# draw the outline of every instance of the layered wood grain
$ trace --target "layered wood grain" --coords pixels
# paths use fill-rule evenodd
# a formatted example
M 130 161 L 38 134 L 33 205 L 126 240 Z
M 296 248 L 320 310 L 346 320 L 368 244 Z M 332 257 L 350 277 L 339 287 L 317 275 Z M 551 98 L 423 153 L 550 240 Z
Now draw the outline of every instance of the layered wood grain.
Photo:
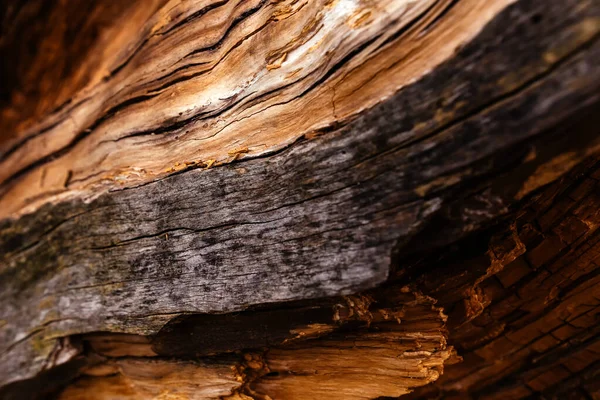
M 480 1 L 464 0 L 455 5 L 449 0 L 361 1 L 357 0 L 265 1 L 207 1 L 185 2 L 174 0 L 163 4 L 143 3 L 127 8 L 89 48 L 77 49 L 83 62 L 64 83 L 61 75 L 47 77 L 60 80 L 63 95 L 50 93 L 42 106 L 48 113 L 36 118 L 22 120 L 16 128 L 8 118 L 4 129 L 10 130 L 0 148 L 0 218 L 35 211 L 42 203 L 68 198 L 92 198 L 112 188 L 138 185 L 190 167 L 231 162 L 234 158 L 254 157 L 278 151 L 303 136 L 342 122 L 385 99 L 451 56 L 454 50 L 474 36 L 496 12 L 512 1 L 508 0 Z M 39 55 L 38 65 L 54 64 L 54 59 Z M 110 13 L 110 7 L 100 2 L 96 13 Z M 73 57 L 68 49 L 53 56 L 60 59 Z M 446 17 L 432 26 L 437 17 L 452 8 Z M 23 106 L 18 103 L 4 112 L 8 113 Z M 61 49 L 60 38 L 51 43 Z
M 437 298 L 448 314 L 449 342 L 456 346 L 464 362 L 447 367 L 440 380 L 411 394 L 407 399 L 426 399 L 438 397 L 454 399 L 503 399 L 510 398 L 587 399 L 600 397 L 598 382 L 600 374 L 600 332 L 598 323 L 600 316 L 599 240 L 598 229 L 600 225 L 600 161 L 595 159 L 583 165 L 574 173 L 551 185 L 520 208 L 504 230 L 497 228 L 492 239 L 486 233 L 483 239 L 470 239 L 461 245 L 462 251 L 438 255 L 441 259 L 423 268 L 428 262 L 422 259 L 403 272 L 413 275 L 410 280 L 430 295 Z M 493 265 L 491 259 L 508 257 L 509 264 Z M 439 262 L 444 264 L 444 272 L 440 273 Z
M 60 400 L 95 399 L 289 399 L 324 398 L 370 399 L 383 394 L 398 396 L 438 378 L 443 372 L 444 362 L 453 356 L 452 348 L 446 344 L 445 316 L 433 299 L 399 286 L 384 291 L 302 304 L 288 304 L 282 308 L 249 311 L 236 314 L 185 316 L 172 321 L 153 338 L 127 334 L 99 333 L 73 337 L 72 341 L 84 349 L 76 358 L 65 365 L 70 373 L 63 373 L 59 378 L 39 377 L 31 382 L 10 384 L 2 393 L 4 398 L 42 398 L 40 394 L 52 394 Z
M 340 398 L 369 399 L 384 394 L 400 396 L 415 387 L 421 386 L 437 378 L 443 372 L 443 362 L 451 356 L 451 349 L 446 344 L 444 331 L 445 315 L 434 305 L 434 300 L 397 289 L 397 293 L 382 305 L 370 296 L 348 297 L 344 299 L 333 299 L 331 307 L 325 306 L 284 309 L 290 320 L 300 321 L 307 318 L 307 310 L 313 313 L 312 323 L 285 331 L 285 339 L 278 338 L 277 327 L 281 320 L 272 312 L 263 312 L 269 317 L 265 325 L 257 325 L 252 312 L 237 326 L 247 335 L 241 335 L 237 341 L 229 340 L 226 347 L 221 347 L 217 353 L 243 348 L 259 348 L 254 351 L 244 351 L 231 361 L 229 371 L 230 382 L 229 393 L 211 394 L 195 390 L 186 395 L 191 399 L 223 398 L 228 399 L 260 398 L 295 399 L 336 397 Z M 184 321 L 197 327 L 193 335 L 176 324 L 155 338 L 152 349 L 162 355 L 181 354 L 182 347 L 186 347 L 187 354 L 210 352 L 206 347 L 224 341 L 202 329 L 202 317 Z M 111 380 L 103 377 L 89 378 L 90 374 L 116 362 L 109 360 L 84 372 L 82 378 L 62 392 L 61 399 L 85 398 L 86 393 Z M 156 385 L 165 393 L 177 396 L 186 390 L 179 379 L 176 385 Z M 214 328 L 226 336 L 229 329 L 228 316 L 216 316 Z M 152 359 L 139 359 L 139 366 L 154 371 Z M 129 379 L 127 370 L 120 367 L 119 379 Z M 178 348 L 165 343 L 164 338 L 180 342 Z M 219 368 L 220 363 L 212 361 L 207 365 L 209 369 Z M 270 344 L 253 342 L 252 338 L 258 336 Z M 259 327 L 264 328 L 257 336 L 250 333 Z M 139 393 L 130 398 L 149 398 L 145 394 Z M 315 312 L 329 318 L 314 319 Z M 131 351 L 131 346 L 119 346 L 124 351 Z M 193 379 L 182 379 L 195 387 Z M 354 325 L 351 331 L 343 328 L 349 324 Z
M 69 76 L 63 89 L 20 115 L 14 99 L 3 111 L 11 131 L 0 143 L 0 330 L 0 386 L 32 378 L 80 360 L 85 349 L 70 339 L 97 331 L 164 337 L 164 349 L 176 348 L 174 336 L 160 334 L 183 314 L 232 313 L 259 306 L 355 294 L 384 283 L 399 257 L 443 247 L 509 213 L 509 207 L 564 174 L 600 149 L 600 138 L 591 124 L 574 130 L 574 121 L 589 121 L 600 105 L 600 7 L 595 1 L 428 1 L 364 2 L 339 0 L 323 2 L 174 2 L 133 5 L 120 11 L 132 24 L 112 23 L 91 42 L 107 53 L 94 56 L 94 46 L 85 49 L 92 57 Z M 221 345 L 213 341 L 213 354 L 258 347 L 274 348 L 258 358 L 292 380 L 251 379 L 256 386 L 231 386 L 231 394 L 274 393 L 276 398 L 323 396 L 310 390 L 329 387 L 321 375 L 309 376 L 306 365 L 329 346 L 281 343 L 303 318 L 290 320 L 270 342 L 236 340 L 234 324 Z M 387 362 L 389 372 L 373 374 L 373 388 L 356 387 L 324 357 L 322 368 L 348 399 L 403 395 L 412 386 L 398 370 L 408 365 L 385 357 L 412 349 L 392 344 L 395 333 L 316 331 L 318 336 L 350 360 L 363 359 L 371 365 Z M 193 372 L 194 361 L 157 360 L 160 369 L 179 383 L 178 372 L 222 377 L 226 369 Z M 416 355 L 418 385 L 437 378 L 446 353 L 427 364 L 433 351 Z M 115 390 L 131 381 L 141 382 L 142 398 L 161 395 L 155 383 L 143 383 L 138 371 L 100 382 Z M 475 289 L 467 306 L 473 319 L 479 316 L 479 292 Z M 362 352 L 351 343 L 364 340 L 367 348 L 385 347 L 381 360 L 375 351 Z M 109 368 L 126 370 L 138 360 L 108 362 Z M 232 382 L 229 374 L 220 386 L 207 388 L 217 396 Z M 440 348 L 443 336 L 436 336 L 433 347 Z M 145 344 L 134 346 L 147 357 Z M 186 347 L 172 357 L 184 357 Z M 232 350 L 230 342 L 244 344 Z

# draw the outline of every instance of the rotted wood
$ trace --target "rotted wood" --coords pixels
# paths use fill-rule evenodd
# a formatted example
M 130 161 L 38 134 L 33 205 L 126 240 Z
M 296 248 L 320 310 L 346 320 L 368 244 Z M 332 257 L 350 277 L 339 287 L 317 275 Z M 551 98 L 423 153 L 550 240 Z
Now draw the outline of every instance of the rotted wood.
M 98 399 L 127 398 L 153 398 L 165 393 L 175 396 L 209 399 L 282 398 L 299 399 L 338 396 L 342 398 L 370 399 L 382 395 L 399 395 L 408 392 L 408 388 L 423 385 L 438 377 L 443 369 L 443 362 L 452 356 L 452 349 L 446 345 L 444 330 L 445 316 L 431 298 L 412 293 L 406 288 L 395 287 L 393 291 L 340 298 L 317 304 L 290 305 L 285 309 L 212 316 L 187 316 L 171 322 L 152 340 L 130 335 L 84 335 L 80 339 L 92 349 L 87 355 L 88 365 L 80 370 L 80 377 L 60 395 L 59 399 L 84 399 L 90 392 L 99 393 Z M 237 350 L 237 354 L 213 356 Z M 175 360 L 165 356 L 177 356 Z
M 0 198 L 0 381 L 7 399 L 31 390 L 39 396 L 45 383 L 58 381 L 52 391 L 80 376 L 59 395 L 66 399 L 83 398 L 92 390 L 105 398 L 165 398 L 175 392 L 191 398 L 372 398 L 402 395 L 441 376 L 444 361 L 456 359 L 446 341 L 444 319 L 433 298 L 449 309 L 465 292 L 436 292 L 429 287 L 412 288 L 413 280 L 374 289 L 399 274 L 398 259 L 441 249 L 509 214 L 510 208 L 598 152 L 600 140 L 592 121 L 600 103 L 599 5 L 592 1 L 409 1 L 365 3 L 339 0 L 323 2 L 174 2 L 131 5 L 120 11 L 96 3 L 93 14 L 121 15 L 89 47 L 92 58 L 67 75 L 65 89 L 35 103 L 13 89 L 11 102 L 3 108 L 3 124 L 11 130 L 1 141 Z M 480 285 L 526 251 L 518 246 L 493 260 L 495 267 L 479 276 L 473 268 L 466 324 L 481 316 Z M 127 344 L 108 351 L 101 347 L 121 339 Z M 67 368 L 62 380 L 51 374 L 59 368 Z M 183 380 L 207 385 L 177 387 Z M 36 106 L 19 112 L 18 101 Z M 7 42 L 19 29 L 2 36 Z M 361 312 L 352 304 L 366 302 Z M 335 312 L 350 309 L 344 318 Z
M 404 268 L 392 279 L 399 283 L 407 281 L 435 298 L 448 315 L 449 342 L 455 346 L 464 361 L 446 367 L 444 374 L 438 381 L 415 391 L 407 399 L 449 398 L 466 399 L 514 399 L 527 398 L 572 399 L 597 398 L 600 394 L 598 379 L 600 375 L 600 277 L 599 273 L 600 239 L 598 232 L 600 221 L 600 160 L 596 158 L 585 163 L 563 179 L 552 184 L 520 206 L 503 225 L 465 240 L 454 248 L 432 255 L 403 260 Z

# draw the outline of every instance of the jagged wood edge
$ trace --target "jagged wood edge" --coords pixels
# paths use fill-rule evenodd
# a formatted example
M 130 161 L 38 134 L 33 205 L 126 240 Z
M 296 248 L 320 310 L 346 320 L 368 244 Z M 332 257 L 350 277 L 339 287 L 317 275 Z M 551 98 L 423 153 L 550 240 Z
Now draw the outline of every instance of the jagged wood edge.
M 510 183 L 485 194 L 500 205 L 474 221 L 464 221 L 469 230 L 505 211 L 504 205 L 537 186 L 527 180 L 557 155 L 570 153 L 572 166 L 596 149 L 598 138 L 591 132 L 572 132 L 567 141 L 551 127 L 587 111 L 598 102 L 599 49 L 592 19 L 594 6 L 574 8 L 575 1 L 536 5 L 524 0 L 504 11 L 470 44 L 429 75 L 347 124 L 312 140 L 302 140 L 275 154 L 206 171 L 196 169 L 131 189 L 104 194 L 89 204 L 73 201 L 49 205 L 35 213 L 1 225 L 3 350 L 0 372 L 4 383 L 33 376 L 44 364 L 54 345 L 49 338 L 96 330 L 154 333 L 171 316 L 184 312 L 226 312 L 244 309 L 249 305 L 346 294 L 370 288 L 386 279 L 393 248 L 418 232 L 429 216 L 467 187 L 483 191 L 499 174 Z M 534 25 L 529 17 L 541 13 L 554 23 Z M 183 255 L 196 258 L 186 264 L 177 258 Z

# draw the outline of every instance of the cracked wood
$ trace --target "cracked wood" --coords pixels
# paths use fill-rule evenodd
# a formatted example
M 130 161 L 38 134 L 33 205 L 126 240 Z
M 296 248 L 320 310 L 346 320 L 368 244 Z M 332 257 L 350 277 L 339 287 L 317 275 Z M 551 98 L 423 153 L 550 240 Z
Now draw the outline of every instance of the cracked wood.
M 40 106 L 47 112 L 37 118 L 22 116 L 25 99 L 4 110 L 6 137 L 0 143 L 0 218 L 33 211 L 46 202 L 69 198 L 93 198 L 111 188 L 134 185 L 163 177 L 194 162 L 231 162 L 230 152 L 240 148 L 250 149 L 243 157 L 256 157 L 281 149 L 304 135 L 345 121 L 386 98 L 453 54 L 454 49 L 472 37 L 494 14 L 512 0 L 463 0 L 455 5 L 449 0 L 416 0 L 378 1 L 344 0 L 279 1 L 200 1 L 189 3 L 174 0 L 123 9 L 127 24 L 120 19 L 89 47 L 89 61 L 81 63 L 72 82 L 60 82 L 59 93 L 48 93 Z M 38 72 L 51 87 L 52 72 Z M 86 86 L 74 78 L 88 75 Z M 453 8 L 442 21 L 435 18 Z M 40 53 L 38 64 L 48 63 Z M 32 70 L 30 79 L 38 78 Z
M 184 3 L 150 7 L 132 20 L 143 35 L 111 55 L 84 87 L 77 85 L 62 108 L 58 96 L 48 104 L 41 122 L 26 119 L 2 142 L 0 255 L 0 385 L 25 379 L 73 358 L 64 337 L 98 331 L 152 335 L 181 313 L 220 313 L 238 311 L 256 305 L 356 293 L 385 282 L 397 247 L 407 252 L 455 240 L 507 212 L 508 206 L 561 175 L 599 149 L 598 132 L 579 129 L 564 135 L 574 120 L 597 112 L 600 75 L 597 5 L 590 1 L 520 1 L 394 2 L 371 11 L 357 6 L 363 3 L 338 0 L 310 8 L 301 2 L 197 3 L 198 8 L 182 9 Z M 445 214 L 452 215 L 455 223 L 434 234 L 427 229 L 433 219 Z M 426 233 L 432 241 L 401 247 Z M 476 192 L 476 204 L 461 201 Z M 239 64 L 248 64 L 248 71 L 237 72 Z M 322 64 L 304 52 L 319 54 Z M 201 35 L 206 44 L 190 39 Z

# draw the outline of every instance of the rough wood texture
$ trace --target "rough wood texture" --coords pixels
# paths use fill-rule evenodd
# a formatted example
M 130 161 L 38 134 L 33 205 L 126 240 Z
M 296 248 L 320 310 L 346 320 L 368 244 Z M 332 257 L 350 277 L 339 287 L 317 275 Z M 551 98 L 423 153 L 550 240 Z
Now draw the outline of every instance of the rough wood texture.
M 600 388 L 597 383 L 600 375 L 600 270 L 598 262 L 600 255 L 600 161 L 596 159 L 580 167 L 579 171 L 550 186 L 519 209 L 514 220 L 504 233 L 496 233 L 495 239 L 470 239 L 461 245 L 462 250 L 439 256 L 441 260 L 416 260 L 402 273 L 412 275 L 408 280 L 438 300 L 448 314 L 449 340 L 464 359 L 462 363 L 448 367 L 438 382 L 414 393 L 407 398 L 514 399 L 540 396 L 550 399 L 599 398 Z M 489 255 L 510 256 L 510 263 L 492 265 Z
M 58 399 L 83 399 L 92 391 L 101 393 L 100 399 L 111 399 L 117 393 L 123 398 L 144 399 L 156 396 L 196 399 L 297 399 L 333 397 L 359 399 L 371 399 L 383 394 L 399 396 L 411 388 L 423 385 L 438 377 L 443 370 L 443 362 L 451 356 L 451 349 L 446 346 L 443 327 L 446 318 L 433 304 L 433 300 L 396 287 L 393 296 L 378 296 L 388 304 L 379 303 L 376 297 L 367 295 L 331 300 L 331 306 L 322 305 L 263 312 L 265 323 L 257 325 L 253 319 L 254 313 L 239 314 L 236 329 L 250 333 L 246 336 L 238 333 L 237 341 L 229 340 L 232 315 L 213 316 L 214 328 L 202 329 L 205 316 L 191 317 L 161 332 L 145 352 L 144 356 L 164 357 L 151 359 L 131 358 L 132 352 L 139 354 L 139 348 L 117 341 L 125 339 L 105 334 L 99 347 L 99 337 L 84 336 L 83 341 L 91 340 L 93 352 L 114 357 L 83 370 L 80 378 L 62 392 Z M 195 374 L 218 373 L 219 377 L 208 390 L 197 386 L 195 379 L 180 376 L 188 370 Z M 276 317 L 282 312 L 287 313 L 290 321 L 314 321 L 309 324 L 285 331 L 287 338 L 283 339 L 277 332 L 282 321 Z M 174 354 L 179 356 L 195 354 L 204 364 L 193 366 L 163 358 Z M 237 356 L 221 356 L 206 359 L 205 353 L 220 353 L 245 348 L 258 348 L 256 351 L 244 351 Z M 196 327 L 193 332 L 181 327 L 181 323 Z M 308 315 L 329 316 L 312 320 Z M 210 335 L 211 329 L 225 335 Z M 180 343 L 174 347 L 164 339 Z M 345 329 L 349 323 L 353 330 Z
M 85 59 L 65 82 L 64 95 L 51 93 L 40 107 L 48 111 L 44 118 L 23 120 L 2 144 L 0 168 L 0 218 L 32 211 L 45 202 L 76 197 L 92 198 L 111 188 L 147 182 L 191 165 L 226 162 L 234 158 L 262 156 L 287 146 L 306 133 L 333 126 L 382 101 L 450 56 L 456 47 L 468 41 L 508 0 L 463 0 L 454 7 L 451 0 L 417 0 L 375 1 L 341 0 L 280 1 L 207 1 L 185 2 L 174 0 L 146 2 L 124 8 L 123 15 L 105 28 L 89 47 L 69 49 L 49 55 L 43 52 L 34 61 L 43 66 L 80 50 L 76 56 Z M 61 49 L 60 35 L 64 24 L 49 28 L 58 37 L 45 39 Z M 111 14 L 115 11 L 101 3 L 91 6 L 94 15 Z M 434 20 L 452 7 L 452 11 L 429 35 Z M 45 71 L 48 80 L 62 77 Z M 36 78 L 36 70 L 23 78 Z M 5 129 L 14 128 L 9 118 Z M 22 105 L 14 104 L 7 113 Z
M 180 380 L 215 379 L 214 386 L 184 387 L 181 396 L 270 396 L 292 399 L 331 396 L 356 399 L 397 396 L 437 378 L 450 354 L 438 319 L 433 327 L 359 318 L 351 323 L 334 319 L 339 297 L 359 292 L 378 300 L 381 319 L 409 300 L 391 301 L 404 285 L 423 284 L 419 289 L 459 316 L 449 323 L 450 337 L 462 345 L 474 335 L 492 335 L 492 331 L 462 332 L 485 315 L 489 302 L 482 289 L 502 270 L 529 253 L 531 244 L 517 233 L 500 235 L 499 250 L 485 254 L 483 264 L 470 263 L 464 280 L 455 287 L 436 280 L 435 262 L 427 264 L 432 277 L 420 276 L 400 261 L 445 247 L 511 212 L 510 208 L 600 150 L 595 114 L 600 108 L 600 5 L 593 1 L 432 1 L 362 2 L 338 0 L 323 2 L 171 2 L 102 11 L 99 2 L 91 15 L 116 13 L 132 20 L 127 28 L 117 20 L 90 41 L 104 52 L 69 73 L 63 92 L 43 95 L 33 109 L 20 113 L 14 99 L 3 110 L 3 124 L 12 130 L 0 143 L 0 321 L 0 386 L 6 385 L 5 397 L 18 396 L 28 385 L 26 378 L 48 383 L 58 367 L 65 370 L 51 391 L 91 367 L 90 373 L 62 392 L 63 398 L 79 398 L 92 390 L 132 398 L 166 397 Z M 472 367 L 497 378 L 496 368 L 517 368 L 522 353 L 502 363 Z M 472 381 L 438 389 L 444 392 L 485 388 L 475 376 Z M 250 309 L 241 315 L 181 317 L 191 313 L 229 313 Z M 310 302 L 292 313 L 282 302 Z M 6 44 L 20 32 L 18 28 L 3 35 Z M 405 329 L 422 338 L 408 343 Z M 392 279 L 387 288 L 363 293 Z M 57 74 L 33 69 L 30 76 Z M 308 371 L 316 365 L 329 378 Z M 43 54 L 32 58 L 41 64 L 49 62 Z M 428 320 L 432 304 L 419 313 Z M 368 378 L 352 380 L 353 373 Z
M 11 384 L 3 396 L 8 399 L 28 397 L 36 398 L 42 386 L 47 392 L 50 385 L 55 392 L 65 383 L 70 384 L 58 395 L 59 399 L 88 399 L 93 392 L 96 399 L 147 399 L 151 398 L 216 399 L 296 399 L 334 397 L 369 399 L 384 394 L 398 396 L 435 379 L 443 372 L 443 364 L 452 354 L 452 349 L 446 345 L 445 325 L 446 317 L 432 299 L 397 286 L 387 290 L 305 304 L 289 304 L 284 308 L 213 316 L 199 315 L 182 317 L 172 321 L 153 338 L 132 335 L 105 333 L 72 337 L 73 343 L 85 349 L 74 359 L 66 381 L 60 383 L 37 380 L 33 385 Z M 279 317 L 286 315 L 285 322 Z

